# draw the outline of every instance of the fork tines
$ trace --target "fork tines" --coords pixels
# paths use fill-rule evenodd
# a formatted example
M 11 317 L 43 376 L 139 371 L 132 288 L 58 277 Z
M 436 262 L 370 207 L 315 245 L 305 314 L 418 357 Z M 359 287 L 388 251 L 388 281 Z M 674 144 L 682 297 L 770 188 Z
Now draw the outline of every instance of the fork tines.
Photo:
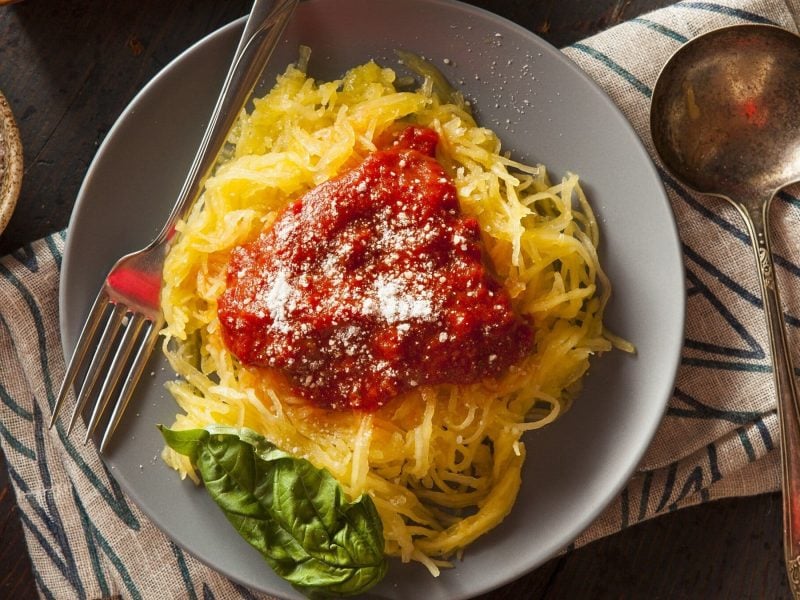
M 53 426 L 73 383 L 82 382 L 67 429 L 68 436 L 91 397 L 95 398 L 84 441 L 86 443 L 105 414 L 112 397 L 117 396 L 100 443 L 100 451 L 104 451 L 126 408 L 136 384 L 140 378 L 157 340 L 160 324 L 119 302 L 112 302 L 104 287 L 96 298 L 77 343 L 56 400 L 49 427 Z M 107 373 L 98 393 L 93 394 L 101 375 Z M 102 325 L 102 332 L 97 335 Z

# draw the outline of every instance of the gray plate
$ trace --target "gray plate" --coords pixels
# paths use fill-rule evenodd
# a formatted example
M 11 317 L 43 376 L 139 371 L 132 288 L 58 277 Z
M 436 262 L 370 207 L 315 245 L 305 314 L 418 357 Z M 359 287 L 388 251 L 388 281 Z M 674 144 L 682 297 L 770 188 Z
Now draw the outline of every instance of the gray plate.
M 545 561 L 577 536 L 618 492 L 632 472 L 657 427 L 672 388 L 682 342 L 685 297 L 681 255 L 673 217 L 655 169 L 629 124 L 605 95 L 571 62 L 530 32 L 485 11 L 446 0 L 313 0 L 302 4 L 277 52 L 266 85 L 296 57 L 298 42 L 313 47 L 311 74 L 330 78 L 370 58 L 394 66 L 393 48 L 406 48 L 429 58 L 474 101 L 480 122 L 495 129 L 518 159 L 544 162 L 558 176 L 568 170 L 579 173 L 603 226 L 602 259 L 615 287 L 608 317 L 610 328 L 637 344 L 636 357 L 615 352 L 597 361 L 574 408 L 554 425 L 525 437 L 529 453 L 517 506 L 503 524 L 469 548 L 462 563 L 433 579 L 421 566 L 392 563 L 388 577 L 374 591 L 375 598 L 465 598 L 508 582 Z M 70 353 L 103 275 L 118 256 L 141 247 L 155 235 L 169 211 L 199 140 L 242 25 L 240 20 L 205 38 L 170 64 L 133 100 L 103 143 L 82 186 L 70 224 L 61 285 L 61 327 L 65 352 Z M 204 562 L 247 586 L 285 597 L 298 597 L 236 533 L 202 490 L 182 481 L 157 458 L 163 444 L 154 424 L 172 422 L 176 407 L 162 388 L 170 374 L 159 356 L 151 367 L 105 460 L 125 491 L 165 533 Z

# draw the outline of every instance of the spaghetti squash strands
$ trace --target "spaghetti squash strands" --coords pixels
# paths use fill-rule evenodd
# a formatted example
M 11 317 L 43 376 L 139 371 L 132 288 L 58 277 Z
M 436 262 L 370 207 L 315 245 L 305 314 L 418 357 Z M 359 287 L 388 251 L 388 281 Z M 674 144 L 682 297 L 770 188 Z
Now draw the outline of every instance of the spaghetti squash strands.
M 172 428 L 189 430 L 214 423 L 251 428 L 280 448 L 331 472 L 351 498 L 369 493 L 382 519 L 386 553 L 425 564 L 434 574 L 473 541 L 502 521 L 514 505 L 525 455 L 523 432 L 545 426 L 567 410 L 589 366 L 590 357 L 624 343 L 605 333 L 602 318 L 610 287 L 597 261 L 598 226 L 574 174 L 551 186 L 543 166 L 525 166 L 502 154 L 500 139 L 491 131 L 477 125 L 456 93 L 439 99 L 428 80 L 415 92 L 395 90 L 395 73 L 372 62 L 352 69 L 340 81 L 317 83 L 305 74 L 306 53 L 298 65 L 289 67 L 266 97 L 255 101 L 252 112 L 242 115 L 230 136 L 231 154 L 208 181 L 200 202 L 179 227 L 180 235 L 165 263 L 162 302 L 165 318 L 163 350 L 180 378 L 168 387 L 181 410 Z M 233 248 L 251 240 L 275 221 L 277 213 L 300 195 L 362 161 L 398 121 L 435 129 L 440 139 L 436 157 L 455 184 L 462 213 L 475 218 L 480 225 L 486 266 L 510 294 L 514 311 L 535 328 L 535 350 L 498 378 L 467 385 L 419 386 L 371 412 L 333 411 L 308 404 L 270 373 L 241 366 L 222 343 L 216 301 L 225 289 L 226 271 Z M 164 459 L 183 476 L 198 480 L 187 458 L 165 448 Z

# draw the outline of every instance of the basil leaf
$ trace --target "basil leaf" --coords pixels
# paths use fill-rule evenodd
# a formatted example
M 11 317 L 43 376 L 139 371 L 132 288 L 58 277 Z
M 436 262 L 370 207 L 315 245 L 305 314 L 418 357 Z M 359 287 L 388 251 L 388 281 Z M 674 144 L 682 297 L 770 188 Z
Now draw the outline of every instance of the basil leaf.
M 189 457 L 193 465 L 196 463 L 200 446 L 210 436 L 209 432 L 203 429 L 185 430 L 172 430 L 160 425 L 158 427 L 168 446 L 180 454 L 184 455 Z
M 342 488 L 327 470 L 318 469 L 305 459 L 294 457 L 277 448 L 262 436 L 248 429 L 219 426 L 211 426 L 206 429 L 178 431 L 160 427 L 168 446 L 190 458 L 201 476 L 209 493 L 241 535 L 258 550 L 277 573 L 301 591 L 314 597 L 345 596 L 364 592 L 383 578 L 387 569 L 381 520 L 371 498 L 365 494 L 349 503 Z

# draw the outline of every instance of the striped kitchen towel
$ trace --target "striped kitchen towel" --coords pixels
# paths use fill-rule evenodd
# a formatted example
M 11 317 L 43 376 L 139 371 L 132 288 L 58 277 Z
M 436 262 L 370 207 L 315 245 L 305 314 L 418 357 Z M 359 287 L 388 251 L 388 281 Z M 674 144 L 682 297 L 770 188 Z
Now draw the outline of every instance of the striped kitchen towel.
M 0 259 L 0 438 L 15 491 L 40 593 L 46 598 L 167 597 L 253 598 L 254 594 L 211 570 L 170 542 L 123 494 L 91 445 L 85 447 L 67 436 L 62 423 L 47 431 L 55 390 L 64 372 L 58 324 L 57 284 L 65 235 L 57 234 Z M 664 421 L 636 473 L 621 494 L 575 542 L 578 546 L 665 512 L 722 497 L 775 491 L 779 488 L 778 428 L 763 312 L 750 246 L 737 213 L 719 201 L 696 198 L 660 168 L 675 213 L 683 247 L 689 297 L 685 345 L 676 384 Z M 800 0 L 716 0 L 712 2 L 686 1 L 630 21 L 563 50 L 601 85 L 625 113 L 649 149 L 648 104 L 655 78 L 668 55 L 697 34 L 722 26 L 746 22 L 771 23 L 796 32 L 800 15 Z M 791 188 L 781 194 L 773 209 L 774 247 L 793 348 L 798 348 L 800 321 L 800 248 L 789 239 L 800 217 L 800 188 Z

